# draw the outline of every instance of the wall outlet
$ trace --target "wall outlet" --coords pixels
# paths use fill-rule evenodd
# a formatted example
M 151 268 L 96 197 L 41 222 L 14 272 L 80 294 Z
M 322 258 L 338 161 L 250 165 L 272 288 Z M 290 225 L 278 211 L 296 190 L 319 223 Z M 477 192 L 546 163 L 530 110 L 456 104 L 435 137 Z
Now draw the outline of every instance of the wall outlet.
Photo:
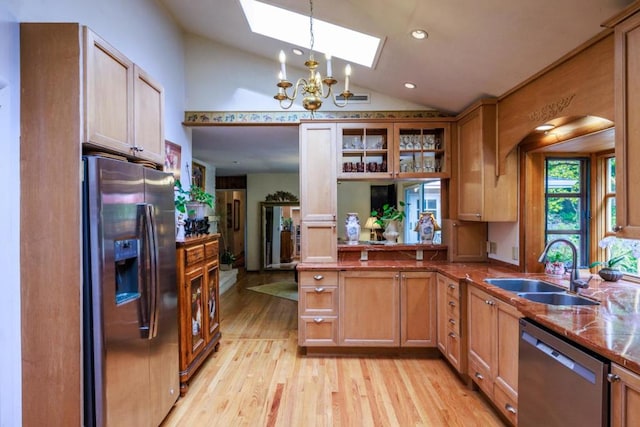
M 519 258 L 519 248 L 514 246 L 513 248 L 512 246 L 512 260 L 518 260 Z
M 497 252 L 497 243 L 495 242 L 489 242 L 489 253 L 492 254 L 496 254 Z

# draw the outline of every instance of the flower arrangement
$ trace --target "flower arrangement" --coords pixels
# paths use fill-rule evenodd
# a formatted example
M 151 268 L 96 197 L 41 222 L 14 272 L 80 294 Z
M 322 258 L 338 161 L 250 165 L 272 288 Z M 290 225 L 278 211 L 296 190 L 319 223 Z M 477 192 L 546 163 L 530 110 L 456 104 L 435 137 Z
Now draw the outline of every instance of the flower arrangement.
M 619 264 L 625 265 L 624 264 L 633 260 L 630 258 L 640 258 L 640 241 L 635 240 L 621 239 L 614 236 L 607 236 L 600 240 L 598 244 L 600 248 L 607 250 L 611 257 L 605 261 L 597 261 L 590 264 L 589 268 L 600 266 L 607 268 L 613 269 Z

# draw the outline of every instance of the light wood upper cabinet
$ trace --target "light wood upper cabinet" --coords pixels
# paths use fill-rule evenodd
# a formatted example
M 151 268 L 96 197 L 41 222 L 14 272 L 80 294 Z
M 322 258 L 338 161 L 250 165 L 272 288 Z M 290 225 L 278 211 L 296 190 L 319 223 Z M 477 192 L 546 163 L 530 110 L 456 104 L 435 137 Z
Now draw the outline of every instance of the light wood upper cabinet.
M 640 170 L 637 166 L 640 162 L 640 11 L 636 13 L 615 26 L 615 120 L 616 130 L 615 134 L 616 146 L 616 220 L 619 237 L 640 239 L 640 200 L 635 195 L 632 184 L 640 182 Z
M 496 153 L 496 100 L 487 100 L 476 104 L 460 115 L 457 125 L 458 162 L 457 166 L 458 176 L 458 207 L 457 218 L 461 220 L 476 221 L 489 221 L 493 222 L 517 220 L 517 151 L 515 150 L 507 157 L 503 175 L 497 176 L 498 169 Z
M 443 243 L 447 245 L 448 249 L 448 260 L 451 262 L 470 262 L 487 261 L 486 242 L 488 238 L 488 228 L 486 222 L 464 221 L 444 219 L 442 226 Z
M 337 141 L 338 147 L 337 174 L 340 179 L 386 178 L 393 178 L 393 123 L 337 123 Z
M 611 366 L 611 376 L 610 374 L 611 388 L 610 405 L 611 411 L 610 418 L 612 427 L 628 427 L 640 425 L 640 376 L 614 363 Z
M 134 136 L 135 134 L 133 151 L 135 156 L 161 164 L 163 164 L 165 155 L 164 146 L 164 91 L 163 87 L 141 68 L 134 64 Z
M 131 155 L 131 148 L 134 143 L 133 127 L 134 107 L 133 95 L 134 91 L 134 83 L 133 62 L 114 48 L 92 31 L 84 27 L 85 43 L 85 124 L 83 141 L 105 148 Z
M 450 142 L 450 124 L 435 122 L 403 122 L 394 124 L 394 176 L 398 178 L 449 178 L 450 164 L 450 151 L 447 146 Z
M 85 101 L 84 105 L 85 121 L 83 141 L 90 145 L 162 164 L 164 160 L 164 88 L 143 70 L 85 26 L 84 30 L 85 48 Z
M 300 183 L 300 201 L 301 223 L 300 235 L 301 247 L 301 262 L 335 262 L 337 258 L 337 231 L 336 227 L 337 205 L 337 193 L 335 163 L 336 165 L 336 123 L 318 122 L 301 124 L 299 129 Z

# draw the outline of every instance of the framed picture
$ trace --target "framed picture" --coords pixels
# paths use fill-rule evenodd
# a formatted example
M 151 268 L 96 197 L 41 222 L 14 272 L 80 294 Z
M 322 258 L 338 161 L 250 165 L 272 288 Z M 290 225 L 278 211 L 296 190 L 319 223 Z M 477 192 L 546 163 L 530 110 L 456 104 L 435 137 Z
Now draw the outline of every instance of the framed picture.
M 192 185 L 194 185 L 204 189 L 205 188 L 206 168 L 205 166 L 198 163 L 192 160 Z
M 227 229 L 229 229 L 233 227 L 232 218 L 233 218 L 232 209 L 232 205 L 231 203 L 227 203 L 226 206 L 226 217 Z
M 175 179 L 180 179 L 181 161 L 181 146 L 177 144 L 173 143 L 169 141 L 165 141 L 165 154 L 164 171 L 167 172 L 172 173 Z
M 240 200 L 234 200 L 233 203 L 234 203 L 233 210 L 233 225 L 234 231 L 238 231 L 240 228 Z

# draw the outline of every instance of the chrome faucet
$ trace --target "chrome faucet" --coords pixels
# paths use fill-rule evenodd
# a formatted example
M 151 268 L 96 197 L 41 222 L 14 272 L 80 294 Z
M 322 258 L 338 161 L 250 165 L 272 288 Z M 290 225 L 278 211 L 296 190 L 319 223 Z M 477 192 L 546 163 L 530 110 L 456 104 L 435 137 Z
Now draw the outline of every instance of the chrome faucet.
M 579 278 L 579 271 L 577 267 L 577 250 L 574 244 L 569 240 L 561 238 L 549 242 L 545 247 L 538 260 L 539 263 L 544 263 L 547 257 L 547 253 L 552 246 L 557 243 L 564 243 L 571 248 L 572 256 L 572 264 L 569 285 L 569 292 L 576 293 L 579 288 L 588 288 L 590 279 L 585 281 Z

